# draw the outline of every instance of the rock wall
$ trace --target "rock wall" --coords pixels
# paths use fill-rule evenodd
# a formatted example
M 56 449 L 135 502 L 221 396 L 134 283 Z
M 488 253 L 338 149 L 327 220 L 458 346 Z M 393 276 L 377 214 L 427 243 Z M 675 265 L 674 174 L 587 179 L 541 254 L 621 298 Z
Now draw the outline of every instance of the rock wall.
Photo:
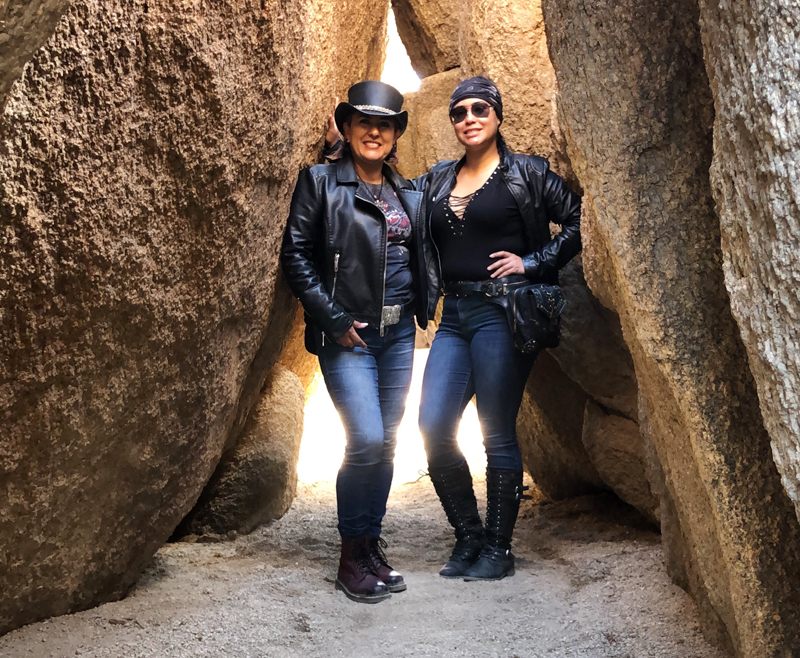
M 22 69 L 32 56 L 50 37 L 57 22 L 69 6 L 69 0 L 6 0 L 0 8 L 0 61 L 3 65 L 0 69 L 0 110 L 4 105 L 7 93 L 12 83 L 20 77 Z
M 392 8 L 396 18 L 398 32 L 405 46 L 413 68 L 418 75 L 422 78 L 441 72 L 456 68 L 460 65 L 459 46 L 459 26 L 464 5 L 460 0 L 392 0 Z
M 773 456 L 800 519 L 800 267 L 797 254 L 800 237 L 800 129 L 798 82 L 800 75 L 800 9 L 795 2 L 739 2 L 714 3 L 700 1 L 705 61 L 711 84 L 717 118 L 714 128 L 714 158 L 711 170 L 712 187 L 722 227 L 723 266 L 733 314 L 739 326 L 758 389 L 763 417 L 772 441 Z
M 652 446 L 663 473 L 666 496 L 661 499 L 666 544 L 674 546 L 686 582 L 699 604 L 708 634 L 740 656 L 759 658 L 795 655 L 799 650 L 800 565 L 796 551 L 800 530 L 779 479 L 756 401 L 755 386 L 730 308 L 723 280 L 719 222 L 715 216 L 708 173 L 711 160 L 712 99 L 704 69 L 696 5 L 691 2 L 544 0 L 550 53 L 559 81 L 559 123 L 566 136 L 570 158 L 584 190 L 593 224 L 587 230 L 594 245 L 591 262 L 605 271 L 586 278 L 603 283 L 601 297 L 612 296 L 633 359 Z
M 0 458 L 0 632 L 44 617 L 69 612 L 122 596 L 157 549 L 193 505 L 227 445 L 232 446 L 285 337 L 296 307 L 276 292 L 277 253 L 291 191 L 300 166 L 316 160 L 331 99 L 359 79 L 378 76 L 382 65 L 388 1 L 368 0 L 322 4 L 314 0 L 158 3 L 135 0 L 76 0 L 70 3 L 5 3 L 3 30 L 17 40 L 0 67 L 6 96 L 0 121 L 0 400 L 3 427 Z
M 249 533 L 259 525 L 279 518 L 288 511 L 295 496 L 297 481 L 297 465 L 303 429 L 303 416 L 305 401 L 304 388 L 298 376 L 277 364 L 269 373 L 257 402 L 249 415 L 242 434 L 233 449 L 225 453 L 195 507 L 176 530 L 175 536 L 216 534 L 221 535 Z

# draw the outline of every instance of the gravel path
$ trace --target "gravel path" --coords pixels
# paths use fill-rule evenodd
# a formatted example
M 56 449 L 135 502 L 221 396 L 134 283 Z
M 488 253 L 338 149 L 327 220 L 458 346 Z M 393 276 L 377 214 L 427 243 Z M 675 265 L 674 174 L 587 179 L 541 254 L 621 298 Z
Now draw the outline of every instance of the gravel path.
M 643 525 L 637 514 L 611 497 L 588 497 L 546 506 L 524 501 L 516 539 L 517 575 L 496 584 L 441 580 L 436 573 L 449 552 L 450 532 L 428 479 L 398 487 L 392 493 L 386 527 L 390 561 L 405 574 L 409 590 L 377 605 L 356 604 L 333 590 L 338 548 L 332 484 L 300 485 L 296 502 L 284 519 L 231 542 L 169 544 L 160 551 L 136 588 L 125 600 L 29 626 L 0 638 L 0 657 L 253 658 L 412 656 L 534 658 L 728 658 L 705 642 L 699 630 L 696 609 L 685 592 L 671 584 L 664 571 L 659 536 Z

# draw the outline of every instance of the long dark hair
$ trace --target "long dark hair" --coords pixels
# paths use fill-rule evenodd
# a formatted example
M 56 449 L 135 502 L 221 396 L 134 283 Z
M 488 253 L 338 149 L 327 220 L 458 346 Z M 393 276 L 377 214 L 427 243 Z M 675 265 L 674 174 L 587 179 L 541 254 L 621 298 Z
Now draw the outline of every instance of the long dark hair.
M 510 151 L 509 150 L 506 142 L 499 129 L 496 134 L 496 144 L 498 152 L 501 162 L 505 160 Z

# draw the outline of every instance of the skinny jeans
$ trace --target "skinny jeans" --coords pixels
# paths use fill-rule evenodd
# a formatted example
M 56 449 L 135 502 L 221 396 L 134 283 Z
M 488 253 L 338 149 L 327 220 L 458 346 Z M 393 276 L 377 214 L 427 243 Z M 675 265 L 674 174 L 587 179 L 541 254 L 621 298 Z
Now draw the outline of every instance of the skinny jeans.
M 464 297 L 445 296 L 442 319 L 432 344 L 423 379 L 419 423 L 430 467 L 442 468 L 460 465 L 465 461 L 456 441 L 457 430 L 465 407 L 474 394 L 484 440 L 488 467 L 516 471 L 524 470 L 516 433 L 516 419 L 525 386 L 536 356 L 523 354 L 515 349 L 511 332 L 504 309 L 483 295 L 474 294 Z
M 326 339 L 323 346 L 317 337 L 317 351 L 325 384 L 344 425 L 346 436 L 345 455 L 337 477 L 336 489 L 339 533 L 345 538 L 357 538 L 367 533 L 374 537 L 380 536 L 392 479 L 397 430 L 403 416 L 412 372 L 415 331 L 413 310 L 406 310 L 398 324 L 386 327 L 382 338 L 378 329 L 368 328 L 356 330 L 368 348 L 346 348 Z

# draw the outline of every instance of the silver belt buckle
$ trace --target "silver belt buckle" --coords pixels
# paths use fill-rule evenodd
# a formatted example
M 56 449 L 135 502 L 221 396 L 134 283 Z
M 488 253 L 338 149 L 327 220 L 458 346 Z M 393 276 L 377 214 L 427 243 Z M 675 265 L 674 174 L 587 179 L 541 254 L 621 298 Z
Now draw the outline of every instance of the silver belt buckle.
M 394 305 L 392 306 L 384 306 L 382 309 L 381 323 L 382 327 L 394 325 L 399 323 L 401 315 L 402 305 Z

